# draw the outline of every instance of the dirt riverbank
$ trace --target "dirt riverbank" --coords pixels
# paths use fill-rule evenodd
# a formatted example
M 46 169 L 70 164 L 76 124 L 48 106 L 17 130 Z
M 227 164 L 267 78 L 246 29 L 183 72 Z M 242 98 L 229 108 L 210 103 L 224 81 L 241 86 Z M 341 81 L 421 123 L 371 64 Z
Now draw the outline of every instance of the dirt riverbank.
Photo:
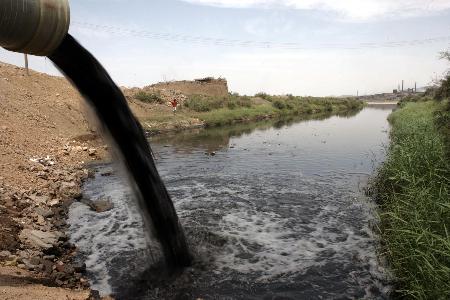
M 64 232 L 66 227 L 65 219 L 68 206 L 81 196 L 81 184 L 90 174 L 84 166 L 86 162 L 107 158 L 107 152 L 103 142 L 89 127 L 84 115 L 83 102 L 78 94 L 65 79 L 46 75 L 31 71 L 30 77 L 26 75 L 22 68 L 0 63 L 0 242 L 0 299 L 87 299 L 96 295 L 89 290 L 89 284 L 84 276 L 85 268 L 83 262 L 75 262 L 72 258 L 76 250 L 75 246 L 70 244 Z

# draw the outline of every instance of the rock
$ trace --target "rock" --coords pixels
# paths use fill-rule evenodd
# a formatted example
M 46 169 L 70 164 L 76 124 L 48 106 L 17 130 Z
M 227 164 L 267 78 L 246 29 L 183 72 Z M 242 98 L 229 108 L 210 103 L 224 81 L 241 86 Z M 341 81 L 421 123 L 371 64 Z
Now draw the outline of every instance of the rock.
M 64 264 L 61 263 L 61 264 L 59 264 L 60 262 L 59 261 L 57 265 L 56 263 L 56 270 L 59 272 L 64 272 L 65 268 Z
M 46 218 L 50 217 L 54 215 L 53 211 L 51 209 L 47 209 L 39 207 L 37 207 L 36 206 L 35 211 L 37 214 L 42 216 Z
M 47 173 L 44 171 L 40 171 L 37 173 L 37 177 L 42 179 L 46 179 L 44 180 L 48 179 Z
M 52 207 L 58 205 L 59 203 L 59 199 L 54 199 L 50 201 L 49 200 L 48 205 Z
M 93 202 L 93 204 L 95 211 L 99 213 L 111 210 L 114 206 L 110 199 L 101 199 Z
M 73 198 L 77 199 L 81 197 L 82 194 L 79 185 L 72 181 L 70 182 L 62 182 L 60 186 L 59 191 L 61 194 L 63 196 L 67 198 Z
M 9 259 L 10 255 L 11 257 L 11 253 L 12 252 L 8 251 L 4 250 L 6 251 L 0 251 L 0 260 L 5 260 Z
M 25 265 L 26 269 L 31 270 L 37 269 L 38 265 L 39 265 L 39 263 L 35 264 L 30 260 L 26 259 L 24 259 L 23 258 L 22 263 Z
M 44 157 L 30 158 L 30 161 L 41 164 L 41 165 L 46 166 L 51 166 L 55 165 L 56 162 L 52 159 L 51 160 L 50 156 L 48 156 Z
M 95 171 L 90 169 L 88 171 L 88 178 L 95 178 Z
M 87 264 L 79 262 L 81 263 L 77 263 L 73 264 L 73 269 L 74 267 L 75 272 L 79 273 L 83 273 L 86 272 L 86 265 Z
M 8 127 L 6 126 L 1 126 L 0 128 L 3 132 L 4 131 L 8 130 Z
M 16 258 L 9 260 L 5 261 L 3 265 L 6 266 L 17 266 L 18 262 L 17 264 L 17 258 Z
M 114 206 L 110 199 L 109 198 L 103 199 L 99 199 L 95 201 L 85 198 L 83 198 L 80 202 L 85 204 L 92 208 L 90 209 L 99 213 L 105 212 L 111 210 Z
M 45 220 L 43 216 L 38 214 L 37 217 L 36 223 L 39 225 L 43 226 L 47 224 L 46 223 Z
M 71 275 L 75 273 L 75 270 L 73 266 L 69 264 L 65 264 L 67 265 L 64 265 L 64 273 L 69 274 Z
M 95 148 L 90 148 L 88 151 L 89 156 L 95 156 L 97 151 Z
M 89 170 L 87 169 L 83 169 L 79 174 L 79 175 L 82 180 L 86 180 L 85 179 L 89 178 Z
M 39 265 L 43 262 L 42 261 L 39 257 L 31 257 L 30 259 L 30 263 L 34 265 Z
M 48 200 L 49 202 L 49 197 L 47 196 L 39 196 L 35 194 L 33 194 L 28 196 L 28 199 L 32 200 L 35 204 L 45 204 Z
M 29 258 L 29 255 L 27 251 L 24 251 L 20 250 L 22 251 L 17 251 L 18 261 L 22 261 L 22 259 L 26 259 Z
M 46 274 L 51 274 L 53 270 L 53 263 L 51 261 L 47 260 L 44 259 L 42 263 L 43 264 L 43 268 L 44 272 L 48 273 Z
M 82 150 L 84 151 L 88 151 L 88 147 L 83 147 Z
M 38 230 L 23 229 L 20 234 L 19 237 L 22 241 L 34 247 L 42 249 L 49 249 L 53 247 L 58 241 L 59 237 L 64 234 L 57 232 L 46 232 Z
M 105 177 L 110 176 L 114 173 L 113 172 L 112 170 L 108 170 L 106 171 L 102 171 L 104 172 L 100 173 L 100 175 Z

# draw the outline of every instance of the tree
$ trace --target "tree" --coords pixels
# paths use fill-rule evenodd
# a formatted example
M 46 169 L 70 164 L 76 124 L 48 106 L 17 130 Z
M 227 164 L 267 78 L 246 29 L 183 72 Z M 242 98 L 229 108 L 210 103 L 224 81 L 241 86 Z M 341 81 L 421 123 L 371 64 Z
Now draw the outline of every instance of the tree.
M 445 77 L 441 80 L 440 85 L 436 91 L 435 95 L 436 99 L 441 100 L 450 98 L 450 70 Z M 445 51 L 440 53 L 440 58 L 448 60 L 450 63 L 450 51 Z

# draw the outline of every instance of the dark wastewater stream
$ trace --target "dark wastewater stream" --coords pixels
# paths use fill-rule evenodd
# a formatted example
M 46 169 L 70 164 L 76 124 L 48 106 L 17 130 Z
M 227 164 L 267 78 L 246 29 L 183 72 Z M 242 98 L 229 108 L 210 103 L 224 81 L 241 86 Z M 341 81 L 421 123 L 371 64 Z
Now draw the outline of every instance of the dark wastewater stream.
M 85 204 L 78 202 L 72 205 L 69 216 L 71 241 L 79 247 L 81 259 L 85 259 L 92 286 L 103 294 L 113 293 L 121 299 L 387 299 L 390 287 L 387 274 L 377 254 L 378 241 L 371 229 L 376 222 L 374 204 L 364 195 L 363 188 L 379 163 L 383 161 L 388 140 L 388 126 L 387 117 L 392 108 L 366 108 L 357 114 L 346 116 L 334 116 L 320 120 L 268 122 L 224 128 L 215 128 L 151 137 L 157 167 L 171 195 L 196 261 L 193 267 L 187 269 L 182 275 L 167 278 L 157 266 L 161 256 L 156 246 L 147 247 L 142 220 L 122 172 L 110 172 L 114 165 L 96 165 L 97 175 L 84 185 L 84 195 L 92 200 L 110 198 L 115 208 L 103 213 L 92 212 Z

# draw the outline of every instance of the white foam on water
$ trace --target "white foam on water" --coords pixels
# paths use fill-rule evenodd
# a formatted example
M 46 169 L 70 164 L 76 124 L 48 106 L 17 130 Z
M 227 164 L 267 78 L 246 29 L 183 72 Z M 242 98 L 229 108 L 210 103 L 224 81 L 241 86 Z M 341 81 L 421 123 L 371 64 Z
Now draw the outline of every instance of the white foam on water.
M 218 233 L 230 241 L 226 248 L 216 259 L 218 269 L 229 268 L 244 274 L 259 274 L 258 282 L 272 278 L 276 278 L 282 275 L 287 276 L 302 273 L 312 266 L 320 266 L 326 261 L 319 256 L 325 252 L 332 253 L 328 259 L 340 260 L 345 261 L 349 253 L 354 253 L 360 259 L 367 261 L 374 260 L 375 256 L 369 253 L 374 249 L 368 249 L 369 239 L 355 234 L 351 228 L 340 228 L 340 234 L 325 229 L 331 226 L 336 226 L 337 219 L 331 216 L 320 215 L 310 221 L 307 227 L 315 229 L 310 232 L 303 232 L 300 227 L 292 228 L 292 220 L 284 218 L 272 212 L 254 212 L 238 210 L 225 215 L 220 223 Z M 243 253 L 250 253 L 250 257 L 241 257 Z M 330 207 L 324 207 L 325 211 L 330 209 Z M 249 245 L 254 247 L 249 249 Z
M 373 207 L 363 196 L 353 193 L 346 187 L 339 187 L 325 180 L 305 178 L 295 186 L 285 186 L 266 184 L 255 195 L 253 181 L 246 184 L 229 184 L 225 186 L 210 186 L 197 176 L 189 185 L 179 185 L 171 189 L 179 194 L 176 203 L 177 211 L 183 215 L 183 223 L 200 231 L 207 231 L 215 233 L 227 241 L 223 247 L 213 248 L 200 242 L 194 246 L 214 257 L 212 272 L 216 274 L 225 274 L 231 270 L 256 283 L 273 282 L 293 282 L 296 276 L 303 274 L 311 268 L 321 267 L 330 262 L 354 269 L 349 276 L 355 282 L 355 286 L 366 287 L 366 299 L 372 298 L 370 286 L 376 286 L 385 292 L 387 288 L 383 283 L 386 278 L 386 272 L 379 262 L 376 253 L 377 238 L 369 227 L 369 223 L 375 221 L 372 211 Z M 272 206 L 260 206 L 256 204 L 274 196 L 279 199 L 285 199 L 293 196 L 307 200 L 283 204 L 272 204 Z M 205 197 L 191 197 L 200 191 Z M 219 177 L 219 181 L 228 182 L 227 178 Z M 369 271 L 364 271 L 357 266 L 365 266 Z M 212 221 L 214 215 L 220 219 L 216 222 Z
M 111 210 L 101 213 L 94 212 L 87 205 L 77 202 L 70 207 L 68 223 L 71 225 L 69 229 L 70 241 L 78 247 L 81 253 L 85 255 L 85 261 L 87 269 L 91 275 L 91 287 L 99 291 L 103 296 L 112 293 L 112 288 L 109 283 L 110 277 L 108 269 L 108 264 L 113 259 L 128 251 L 143 249 L 147 248 L 146 240 L 143 228 L 143 221 L 134 204 L 130 189 L 128 188 L 117 179 L 113 179 L 114 183 L 102 184 L 100 192 L 95 186 L 95 182 L 87 183 L 84 189 L 84 197 L 89 197 L 93 200 L 100 198 L 105 194 L 115 206 Z

